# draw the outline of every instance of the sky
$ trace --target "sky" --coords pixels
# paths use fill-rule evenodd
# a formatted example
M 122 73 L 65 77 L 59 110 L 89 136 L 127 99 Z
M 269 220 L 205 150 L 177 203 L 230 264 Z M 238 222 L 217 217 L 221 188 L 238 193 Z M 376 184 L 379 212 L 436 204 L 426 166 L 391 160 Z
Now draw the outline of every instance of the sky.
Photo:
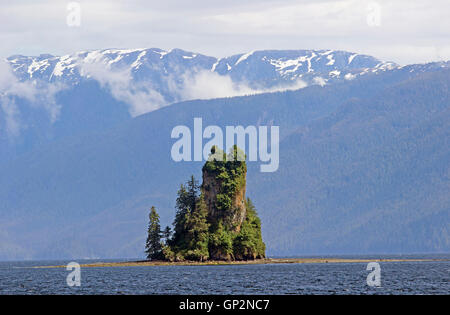
M 15 54 L 36 55 L 47 53 L 55 55 L 69 54 L 78 51 L 109 48 L 160 48 L 165 49 L 178 48 L 217 57 L 222 57 L 255 50 L 272 49 L 336 49 L 368 54 L 386 61 L 393 61 L 400 64 L 423 63 L 433 61 L 450 60 L 450 0 L 444 0 L 304 0 L 197 0 L 193 1 L 179 0 L 135 0 L 121 1 L 87 0 L 72 1 L 60 0 L 26 0 L 14 1 L 0 0 L 0 42 L 0 57 L 4 58 Z

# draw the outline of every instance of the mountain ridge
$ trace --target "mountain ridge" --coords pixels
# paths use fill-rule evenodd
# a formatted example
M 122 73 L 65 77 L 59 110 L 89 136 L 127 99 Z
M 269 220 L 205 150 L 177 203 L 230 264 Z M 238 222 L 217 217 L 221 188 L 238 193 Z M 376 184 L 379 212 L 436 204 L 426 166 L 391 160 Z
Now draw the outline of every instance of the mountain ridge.
M 158 48 L 140 49 L 107 49 L 83 51 L 61 56 L 43 54 L 34 57 L 17 55 L 8 57 L 5 64 L 1 63 L 5 80 L 0 81 L 0 145 L 4 154 L 0 154 L 0 162 L 29 151 L 41 144 L 91 131 L 106 129 L 140 115 L 177 102 L 195 99 L 211 99 L 299 89 L 308 86 L 347 82 L 359 77 L 389 71 L 397 66 L 369 56 L 342 51 L 322 50 L 268 50 L 217 58 L 178 49 L 164 50 Z
M 129 66 L 136 71 L 142 67 L 149 66 L 150 62 L 175 60 L 188 62 L 197 61 L 194 65 L 213 72 L 218 71 L 222 76 L 235 71 L 235 66 L 247 64 L 255 58 L 270 64 L 284 75 L 291 74 L 290 79 L 297 74 L 302 74 L 315 71 L 311 66 L 313 59 L 319 66 L 325 64 L 330 71 L 352 65 L 349 69 L 375 68 L 373 70 L 391 69 L 398 66 L 392 62 L 385 62 L 367 55 L 337 50 L 262 50 L 243 53 L 221 58 L 213 57 L 176 48 L 168 50 L 164 50 L 157 48 L 139 49 L 106 49 L 82 51 L 67 55 L 59 56 L 44 54 L 37 56 L 12 55 L 6 59 L 21 79 L 32 79 L 34 74 L 36 78 L 43 78 L 49 81 L 74 75 L 80 63 L 102 63 L 106 66 Z M 306 61 L 307 71 L 300 69 Z M 77 73 L 84 77 L 86 73 Z M 323 63 L 317 62 L 323 58 Z M 316 71 L 320 73 L 324 71 Z

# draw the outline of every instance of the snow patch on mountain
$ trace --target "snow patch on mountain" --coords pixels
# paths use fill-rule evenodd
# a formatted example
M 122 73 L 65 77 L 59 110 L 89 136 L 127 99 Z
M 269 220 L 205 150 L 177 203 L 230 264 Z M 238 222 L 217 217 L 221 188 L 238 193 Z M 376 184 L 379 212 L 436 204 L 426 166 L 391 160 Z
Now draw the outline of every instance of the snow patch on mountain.
M 327 55 L 327 59 L 329 60 L 327 64 L 325 65 L 329 66 L 334 65 L 335 61 L 333 58 L 333 55 Z
M 142 67 L 142 63 L 141 59 L 147 54 L 147 51 L 144 51 L 140 52 L 140 53 L 137 58 L 131 65 L 132 68 L 137 70 L 141 65 Z
M 353 54 L 349 56 L 348 60 L 348 64 L 352 64 L 351 63 L 353 60 L 358 54 Z
M 244 54 L 238 59 L 234 65 L 236 66 L 237 65 L 248 58 L 250 56 L 255 52 L 253 51 L 250 52 L 245 54 Z
M 33 60 L 31 65 L 28 67 L 28 71 L 26 71 L 30 74 L 30 78 L 32 78 L 35 71 L 42 71 L 49 67 L 50 65 L 50 64 L 48 60 L 37 61 Z
M 334 77 L 339 77 L 341 72 L 338 70 L 334 70 L 329 72 L 329 76 Z
M 314 84 L 324 85 L 380 71 L 388 71 L 399 66 L 393 63 L 386 63 L 372 57 L 343 51 L 327 50 L 280 50 L 253 51 L 220 59 L 178 49 L 164 50 L 157 48 L 148 49 L 110 49 L 83 51 L 63 56 L 41 55 L 36 57 L 20 56 L 13 56 L 7 59 L 17 80 L 21 82 L 37 82 L 41 85 L 46 84 L 62 84 L 69 88 L 90 80 L 95 80 L 115 98 L 128 104 L 130 115 L 136 116 L 174 102 L 196 98 L 233 96 L 302 88 Z
M 307 57 L 306 56 L 302 56 L 296 59 L 285 60 L 275 59 L 270 59 L 269 62 L 271 65 L 275 66 L 277 72 L 278 72 L 282 75 L 284 75 L 295 72 L 303 65 L 303 62 L 307 61 Z
M 213 65 L 210 71 L 213 72 L 215 71 L 217 66 L 219 63 L 221 59 L 218 59 Z

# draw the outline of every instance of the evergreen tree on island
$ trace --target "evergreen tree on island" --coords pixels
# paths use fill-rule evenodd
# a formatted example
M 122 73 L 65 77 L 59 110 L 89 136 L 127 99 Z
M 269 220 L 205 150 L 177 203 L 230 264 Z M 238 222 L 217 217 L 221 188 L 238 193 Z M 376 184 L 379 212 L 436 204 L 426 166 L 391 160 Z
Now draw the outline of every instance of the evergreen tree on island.
M 162 259 L 163 257 L 162 253 L 161 234 L 160 221 L 159 216 L 154 206 L 152 206 L 150 212 L 149 216 L 148 235 L 147 237 L 145 251 L 147 255 L 147 259 L 154 260 Z
M 170 240 L 172 236 L 172 231 L 170 227 L 168 226 L 166 226 L 166 227 L 162 233 L 162 237 L 164 238 L 165 242 L 166 246 Z
M 247 170 L 244 153 L 234 145 L 228 155 L 216 147 L 212 147 L 210 157 L 203 167 L 203 181 L 201 187 L 192 175 L 187 183 L 181 185 L 177 194 L 175 219 L 173 223 L 173 236 L 165 236 L 166 241 L 164 246 L 161 245 L 161 232 L 156 232 L 159 228 L 159 216 L 155 213 L 157 225 L 153 226 L 152 238 L 150 238 L 150 225 L 149 229 L 149 239 L 155 239 L 151 248 L 156 250 L 159 254 L 150 259 L 162 259 L 170 261 L 179 261 L 190 260 L 194 261 L 217 260 L 245 260 L 265 258 L 265 245 L 262 240 L 261 223 L 255 208 L 250 199 L 245 197 L 246 185 L 246 174 Z M 159 248 L 156 244 L 157 233 L 159 237 Z

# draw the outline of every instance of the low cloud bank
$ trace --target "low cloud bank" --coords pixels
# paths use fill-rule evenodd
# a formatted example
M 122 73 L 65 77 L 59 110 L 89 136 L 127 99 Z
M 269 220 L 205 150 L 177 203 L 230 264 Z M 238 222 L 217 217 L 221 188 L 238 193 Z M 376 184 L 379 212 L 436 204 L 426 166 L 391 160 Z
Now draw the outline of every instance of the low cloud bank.
M 129 106 L 128 111 L 132 117 L 147 113 L 176 102 L 197 99 L 208 99 L 241 96 L 300 89 L 308 86 L 304 81 L 298 80 L 270 87 L 255 87 L 245 82 L 234 82 L 229 75 L 224 76 L 208 70 L 196 71 L 189 71 L 179 76 L 171 74 L 162 77 L 158 88 L 149 80 L 141 80 L 134 78 L 130 68 L 120 68 L 112 69 L 107 58 L 103 60 L 82 61 L 76 66 L 83 77 L 95 80 L 104 88 L 108 89 L 113 97 L 117 100 L 125 103 Z M 24 99 L 29 106 L 46 110 L 52 123 L 59 118 L 62 106 L 56 103 L 55 96 L 60 90 L 70 87 L 59 83 L 52 83 L 35 80 L 21 81 L 16 77 L 8 63 L 0 60 L 0 132 L 5 131 L 9 137 L 16 137 L 26 125 L 21 122 L 21 109 L 18 105 L 18 99 Z
M 195 74 L 184 75 L 183 84 L 179 94 L 183 100 L 194 99 L 207 99 L 238 96 L 251 95 L 271 92 L 275 92 L 300 89 L 306 87 L 307 85 L 303 80 L 297 80 L 287 84 L 283 84 L 268 88 L 253 88 L 248 84 L 244 82 L 236 83 L 229 76 L 225 76 L 209 71 L 202 71 Z
M 57 120 L 60 112 L 61 106 L 56 103 L 54 95 L 64 87 L 60 84 L 42 84 L 36 81 L 28 81 L 22 82 L 17 79 L 8 63 L 0 59 L 0 132 L 5 131 L 9 138 L 19 136 L 21 129 L 25 127 L 20 121 L 20 110 L 17 104 L 17 99 L 24 99 L 33 107 L 42 107 L 48 112 L 49 118 L 52 123 Z
M 105 65 L 100 63 L 83 63 L 79 66 L 81 74 L 89 77 L 99 82 L 101 86 L 109 89 L 113 97 L 118 100 L 124 102 L 130 106 L 129 109 L 130 115 L 137 116 L 157 109 L 167 104 L 165 98 L 157 91 L 153 88 L 150 82 L 137 82 L 132 78 L 131 69 L 124 69 L 112 70 Z
M 156 89 L 150 81 L 138 81 L 134 79 L 130 68 L 118 69 L 111 69 L 106 63 L 83 63 L 79 66 L 81 74 L 98 81 L 102 87 L 108 88 L 114 98 L 129 105 L 129 112 L 133 117 L 153 111 L 175 102 L 197 99 L 212 99 L 216 98 L 240 96 L 300 89 L 308 86 L 303 80 L 298 80 L 268 88 L 253 88 L 248 84 L 244 82 L 235 83 L 230 76 L 219 75 L 217 73 L 205 70 L 197 72 L 189 71 L 178 77 L 171 75 L 166 76 L 163 80 L 163 85 L 164 92 Z

